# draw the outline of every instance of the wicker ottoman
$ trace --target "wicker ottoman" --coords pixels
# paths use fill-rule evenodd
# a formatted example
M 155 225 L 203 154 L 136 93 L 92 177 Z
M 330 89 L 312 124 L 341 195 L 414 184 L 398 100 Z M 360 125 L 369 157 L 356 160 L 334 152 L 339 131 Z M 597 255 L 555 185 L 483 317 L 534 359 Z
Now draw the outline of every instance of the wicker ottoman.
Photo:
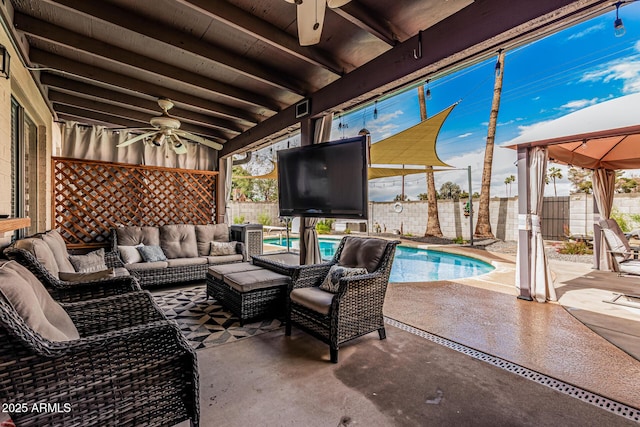
M 212 295 L 219 295 L 218 301 L 239 318 L 242 326 L 248 320 L 270 315 L 275 316 L 284 314 L 286 292 L 290 281 L 289 277 L 263 268 L 259 268 L 228 274 L 223 274 L 223 283 L 213 280 L 213 276 L 208 275 L 207 282 L 207 288 L 213 288 Z
M 216 299 L 223 304 L 224 293 L 223 290 L 225 288 L 224 281 L 224 275 L 254 270 L 261 269 L 261 267 L 248 262 L 241 262 L 239 263 L 235 263 L 225 264 L 209 267 L 206 274 L 207 292 L 207 297 L 211 297 Z

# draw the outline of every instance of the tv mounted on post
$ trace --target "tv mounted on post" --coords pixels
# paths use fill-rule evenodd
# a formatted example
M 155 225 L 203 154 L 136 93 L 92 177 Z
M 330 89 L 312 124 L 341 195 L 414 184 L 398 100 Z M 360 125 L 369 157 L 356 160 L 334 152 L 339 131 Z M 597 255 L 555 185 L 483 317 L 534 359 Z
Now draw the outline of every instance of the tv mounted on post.
M 365 135 L 351 138 L 278 151 L 278 175 L 279 209 L 280 216 L 295 216 L 356 219 L 367 219 L 368 209 L 367 153 L 368 149 Z

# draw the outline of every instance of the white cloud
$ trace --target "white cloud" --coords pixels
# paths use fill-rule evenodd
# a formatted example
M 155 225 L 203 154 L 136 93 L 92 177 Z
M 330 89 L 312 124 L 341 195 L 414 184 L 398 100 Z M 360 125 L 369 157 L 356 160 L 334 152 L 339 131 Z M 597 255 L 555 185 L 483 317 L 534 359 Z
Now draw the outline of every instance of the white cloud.
M 626 57 L 611 61 L 585 73 L 579 81 L 584 82 L 609 83 L 613 81 L 621 81 L 623 86 L 622 89 L 623 93 L 628 94 L 640 92 L 640 55 L 633 55 Z M 635 44 L 635 50 L 640 50 L 640 41 Z
M 465 133 L 457 136 L 459 137 L 457 138 L 466 138 L 474 134 L 470 132 Z
M 560 109 L 564 109 L 566 110 L 573 111 L 581 109 L 598 103 L 598 98 L 593 98 L 591 99 L 586 99 L 576 100 L 570 101 L 561 106 L 560 105 Z
M 566 39 L 571 40 L 572 40 L 581 38 L 591 33 L 599 31 L 604 29 L 605 27 L 604 23 L 602 23 L 590 27 L 585 29 L 585 30 L 572 34 Z

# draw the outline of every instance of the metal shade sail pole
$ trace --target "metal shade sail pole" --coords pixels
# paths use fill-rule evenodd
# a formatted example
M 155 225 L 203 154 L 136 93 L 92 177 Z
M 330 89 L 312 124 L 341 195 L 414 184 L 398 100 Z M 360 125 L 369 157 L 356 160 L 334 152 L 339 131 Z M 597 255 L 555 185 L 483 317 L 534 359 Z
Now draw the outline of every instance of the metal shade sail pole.
M 472 190 L 472 185 L 471 166 L 469 165 L 467 169 L 468 173 L 469 196 L 469 207 L 470 229 L 470 245 L 473 246 L 474 244 L 474 236 L 473 213 Z

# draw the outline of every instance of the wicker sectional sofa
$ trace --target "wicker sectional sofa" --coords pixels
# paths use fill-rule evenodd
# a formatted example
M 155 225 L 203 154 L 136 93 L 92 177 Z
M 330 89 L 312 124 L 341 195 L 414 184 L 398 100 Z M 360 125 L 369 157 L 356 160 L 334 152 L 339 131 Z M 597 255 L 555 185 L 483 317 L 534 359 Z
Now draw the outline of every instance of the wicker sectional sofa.
M 145 226 L 125 226 L 112 229 L 112 252 L 116 253 L 122 266 L 127 269 L 132 276 L 136 277 L 143 288 L 205 279 L 207 270 L 210 266 L 215 265 L 246 261 L 246 252 L 243 242 L 235 242 L 235 253 L 227 255 L 210 255 L 212 242 L 230 242 L 230 230 L 227 224 L 208 224 L 204 225 L 182 224 L 171 224 L 157 227 Z M 125 247 L 138 247 L 142 245 L 160 247 L 167 260 L 147 262 L 131 262 L 124 257 Z

